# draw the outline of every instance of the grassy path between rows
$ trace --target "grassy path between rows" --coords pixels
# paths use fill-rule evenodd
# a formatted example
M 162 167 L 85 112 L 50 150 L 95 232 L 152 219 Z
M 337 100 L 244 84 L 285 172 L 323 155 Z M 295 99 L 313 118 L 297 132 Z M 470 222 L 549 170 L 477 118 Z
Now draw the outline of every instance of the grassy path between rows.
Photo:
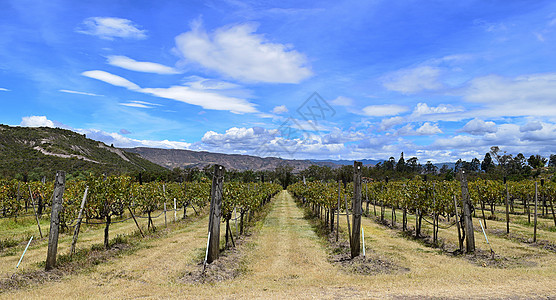
M 536 267 L 504 269 L 486 268 L 475 265 L 460 257 L 451 257 L 413 241 L 400 237 L 397 231 L 386 228 L 367 218 L 363 218 L 367 252 L 384 257 L 410 271 L 369 276 L 346 273 L 329 262 L 324 242 L 315 233 L 302 211 L 287 192 L 283 190 L 272 202 L 272 209 L 251 239 L 242 246 L 247 253 L 242 257 L 246 271 L 236 279 L 210 284 L 197 284 L 185 283 L 182 278 L 187 270 L 199 268 L 197 264 L 203 256 L 206 241 L 207 221 L 206 217 L 166 236 L 149 242 L 148 246 L 134 253 L 100 265 L 94 271 L 68 277 L 61 281 L 0 295 L 0 298 L 20 299 L 27 298 L 69 298 L 73 299 L 102 298 L 134 299 L 139 298 L 224 299 L 268 298 L 275 299 L 308 298 L 326 299 L 349 298 L 415 298 L 430 297 L 453 298 L 543 298 L 556 296 L 556 270 L 555 255 L 547 252 L 535 259 Z M 343 228 L 345 224 L 345 217 L 340 220 Z

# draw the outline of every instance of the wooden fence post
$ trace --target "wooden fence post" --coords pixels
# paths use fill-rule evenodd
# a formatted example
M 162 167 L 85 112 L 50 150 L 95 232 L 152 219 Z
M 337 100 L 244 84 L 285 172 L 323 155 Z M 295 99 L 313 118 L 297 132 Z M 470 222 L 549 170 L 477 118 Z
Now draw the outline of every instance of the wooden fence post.
M 509 225 L 510 221 L 509 214 L 509 193 L 507 184 L 506 179 L 506 177 L 504 177 L 505 188 L 506 194 L 505 200 L 506 216 L 506 233 L 509 234 Z
M 341 183 L 342 182 L 338 181 L 338 199 L 337 208 L 337 212 L 336 237 L 336 241 L 338 241 L 339 228 L 340 210 L 341 192 Z
M 352 226 L 351 245 L 351 259 L 360 255 L 361 226 L 362 206 L 362 177 L 362 162 L 354 161 L 354 173 L 353 177 L 354 185 L 354 197 L 352 203 L 352 209 L 353 213 L 352 220 L 353 228 Z
M 466 250 L 469 254 L 475 251 L 474 229 L 473 228 L 472 215 L 471 211 L 472 207 L 468 190 L 468 185 L 465 174 L 462 170 L 461 175 L 461 183 L 462 195 L 464 218 L 465 226 Z
M 43 238 L 42 231 L 40 225 L 39 218 L 36 209 L 35 210 L 34 200 L 31 189 L 30 185 L 28 185 L 29 191 L 30 194 L 32 207 L 34 212 L 37 224 L 41 239 Z
M 70 250 L 70 256 L 72 256 L 75 252 L 75 248 L 79 233 L 81 222 L 82 222 L 83 212 L 86 201 L 88 191 L 88 187 L 86 187 L 83 197 L 78 216 L 76 225 L 75 226 L 73 238 Z
M 211 202 L 209 218 L 209 230 L 210 238 L 209 242 L 207 259 L 207 263 L 211 263 L 218 258 L 219 254 L 220 223 L 221 215 L 221 208 L 223 192 L 223 184 L 225 169 L 222 165 L 215 165 L 213 178 L 211 190 Z
M 56 259 L 57 251 L 59 230 L 60 220 L 60 212 L 62 209 L 62 199 L 65 187 L 65 171 L 59 171 L 56 173 L 55 186 L 53 196 L 53 200 L 51 210 L 50 226 L 49 235 L 48 249 L 45 269 L 46 271 L 50 270 L 55 267 L 56 263 Z
M 538 191 L 537 182 L 535 182 L 535 201 L 534 218 L 534 236 L 533 240 L 534 244 L 536 242 L 537 232 L 537 211 L 538 195 Z

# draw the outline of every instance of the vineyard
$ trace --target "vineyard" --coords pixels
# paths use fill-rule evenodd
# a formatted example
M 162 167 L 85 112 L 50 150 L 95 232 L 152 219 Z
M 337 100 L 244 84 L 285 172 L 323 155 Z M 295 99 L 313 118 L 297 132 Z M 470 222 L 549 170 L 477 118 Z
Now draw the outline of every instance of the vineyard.
M 53 294 L 77 298 L 104 293 L 102 286 L 106 286 L 114 298 L 147 296 L 176 297 L 176 293 L 183 295 L 197 295 L 198 279 L 202 284 L 207 264 L 216 265 L 209 268 L 215 283 L 203 286 L 202 299 L 236 294 L 240 297 L 267 297 L 270 290 L 275 297 L 311 297 L 328 298 L 347 297 L 446 296 L 450 299 L 458 294 L 441 294 L 440 282 L 446 282 L 462 291 L 478 290 L 475 295 L 496 297 L 518 295 L 554 296 L 556 291 L 551 283 L 556 266 L 556 219 L 554 215 L 556 184 L 550 181 L 532 181 L 508 182 L 488 180 L 466 181 L 463 177 L 454 181 L 439 181 L 418 177 L 411 180 L 375 182 L 354 173 L 354 182 L 298 181 L 283 191 L 280 185 L 273 183 L 227 181 L 224 170 L 220 173 L 215 165 L 212 185 L 208 180 L 195 182 L 136 182 L 127 176 L 89 176 L 85 180 L 65 181 L 60 177 L 54 182 L 0 181 L 0 271 L 7 276 L 0 287 L 8 287 L 7 297 L 44 297 Z M 15 288 L 9 285 L 16 278 L 34 278 L 43 272 L 45 259 L 50 252 L 52 228 L 57 225 L 60 231 L 58 261 L 51 268 L 65 270 L 72 256 L 90 248 L 108 253 L 123 247 L 121 241 L 132 238 L 135 251 L 123 252 L 106 264 L 99 260 L 88 267 L 93 273 L 77 271 L 75 280 L 30 288 L 37 279 L 26 279 Z M 302 208 L 308 210 L 336 240 L 349 240 L 351 259 L 373 272 L 350 271 L 332 264 L 335 250 L 315 234 L 315 229 L 302 214 Z M 257 214 L 270 207 L 270 214 L 251 230 L 246 230 Z M 238 253 L 233 271 L 229 271 L 225 262 Z M 57 223 L 52 221 L 59 199 L 61 204 Z M 465 285 L 456 278 L 473 275 Z M 488 278 L 496 278 L 496 284 L 486 284 Z M 192 274 L 200 274 L 191 285 Z M 219 277 L 233 279 L 219 283 Z M 144 290 L 144 282 L 154 289 Z

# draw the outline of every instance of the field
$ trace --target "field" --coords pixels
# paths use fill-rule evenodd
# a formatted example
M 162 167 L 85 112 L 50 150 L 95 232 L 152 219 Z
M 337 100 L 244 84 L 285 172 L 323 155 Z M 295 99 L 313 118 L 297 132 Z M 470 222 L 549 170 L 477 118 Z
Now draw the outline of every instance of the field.
M 255 225 L 251 234 L 237 248 L 222 259 L 222 273 L 233 273 L 232 279 L 220 280 L 213 276 L 209 283 L 195 282 L 190 275 L 200 271 L 205 249 L 208 217 L 170 225 L 172 229 L 159 236 L 141 240 L 136 250 L 117 255 L 105 262 L 63 276 L 59 279 L 3 292 L 0 297 L 4 299 L 39 298 L 182 298 L 321 298 L 329 299 L 344 298 L 419 298 L 423 297 L 454 298 L 556 298 L 556 252 L 539 244 L 533 244 L 518 237 L 532 235 L 532 227 L 515 222 L 511 222 L 511 232 L 517 235 L 511 239 L 499 233 L 506 223 L 488 220 L 488 236 L 496 255 L 493 261 L 477 220 L 475 238 L 478 250 L 476 255 L 452 255 L 449 251 L 427 246 L 420 240 L 416 240 L 374 220 L 374 216 L 363 218 L 362 225 L 365 233 L 366 251 L 370 262 L 377 261 L 388 262 L 370 275 L 351 271 L 344 265 L 333 262 L 333 248 L 325 237 L 319 234 L 319 221 L 308 217 L 308 210 L 298 205 L 287 191 L 281 191 L 269 205 L 267 216 Z M 40 270 L 39 262 L 46 257 L 45 241 L 33 245 L 22 263 L 25 271 Z M 13 272 L 25 243 L 9 249 L 19 254 L 0 256 L 0 266 L 3 279 Z M 102 230 L 83 231 L 80 247 L 102 242 Z M 453 228 L 440 230 L 439 235 L 448 250 L 457 241 L 457 231 Z M 543 220 L 548 225 L 539 227 L 539 240 L 556 243 L 556 232 L 550 229 L 550 220 Z M 123 223 L 121 228 L 114 227 L 110 234 L 133 231 L 134 223 Z M 340 217 L 341 239 L 345 239 L 347 228 L 345 216 Z M 69 238 L 62 238 L 59 252 L 67 251 Z M 163 218 L 157 218 L 159 228 L 163 227 Z M 422 227 L 427 234 L 428 223 Z M 390 216 L 388 209 L 385 215 Z

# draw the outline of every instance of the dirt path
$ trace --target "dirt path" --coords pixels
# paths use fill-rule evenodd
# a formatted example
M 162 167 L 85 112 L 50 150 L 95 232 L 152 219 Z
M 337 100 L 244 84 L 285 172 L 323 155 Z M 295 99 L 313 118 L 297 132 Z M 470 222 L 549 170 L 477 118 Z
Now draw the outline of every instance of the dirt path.
M 206 218 L 202 219 L 149 244 L 149 248 L 141 249 L 135 253 L 98 266 L 94 271 L 29 289 L 7 294 L 0 294 L 0 298 L 18 299 L 23 298 L 110 298 L 127 299 L 143 297 L 150 298 L 224 299 L 265 298 L 277 299 L 306 298 L 331 299 L 342 298 L 408 298 L 432 297 L 455 298 L 534 298 L 556 296 L 555 279 L 556 269 L 553 255 L 540 257 L 536 267 L 506 269 L 484 268 L 473 264 L 462 258 L 449 257 L 419 243 L 399 237 L 397 232 L 383 227 L 366 218 L 363 219 L 368 253 L 373 253 L 388 259 L 410 271 L 369 276 L 348 274 L 328 262 L 326 249 L 288 193 L 284 191 L 275 197 L 272 210 L 249 242 L 243 245 L 247 253 L 243 260 L 246 272 L 235 279 L 211 284 L 188 284 L 182 280 L 183 274 L 188 270 L 200 267 L 195 264 L 203 257 L 206 240 Z M 341 218 L 343 228 L 346 220 Z

